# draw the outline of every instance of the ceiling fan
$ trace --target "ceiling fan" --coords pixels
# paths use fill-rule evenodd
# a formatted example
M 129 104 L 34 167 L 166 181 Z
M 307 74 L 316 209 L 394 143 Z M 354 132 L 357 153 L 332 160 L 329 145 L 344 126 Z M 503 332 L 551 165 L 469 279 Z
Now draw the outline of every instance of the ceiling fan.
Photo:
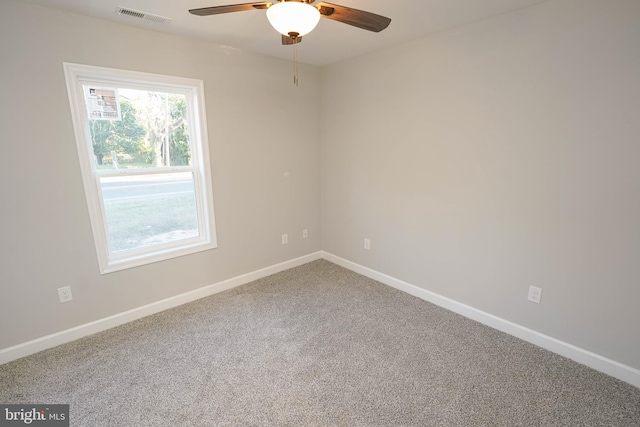
M 363 29 L 375 32 L 380 32 L 389 26 L 392 19 L 369 12 L 324 2 L 313 4 L 317 0 L 277 0 L 277 3 L 267 2 L 258 2 L 208 7 L 188 10 L 191 14 L 202 16 L 216 15 L 234 12 L 257 10 L 266 10 L 267 17 L 271 25 L 281 34 L 282 45 L 294 45 L 294 84 L 298 86 L 297 55 L 297 46 L 301 41 L 303 36 L 312 31 L 318 23 L 321 17 L 330 19 Z
M 375 32 L 379 32 L 387 28 L 392 19 L 377 14 L 343 6 L 322 2 L 312 5 L 317 0 L 277 0 L 277 2 L 258 2 L 208 7 L 188 10 L 191 14 L 202 16 L 214 15 L 234 12 L 266 9 L 267 18 L 273 27 L 282 34 L 282 45 L 298 44 L 303 36 L 312 31 L 318 23 L 321 17 L 330 19 L 363 29 Z
M 234 12 L 257 10 L 266 10 L 266 14 L 270 23 L 281 35 L 283 45 L 294 45 L 294 71 L 293 82 L 298 87 L 297 46 L 301 41 L 303 36 L 312 31 L 318 23 L 321 17 L 330 19 L 363 29 L 379 33 L 390 25 L 391 19 L 377 14 L 343 6 L 322 2 L 312 5 L 317 0 L 277 0 L 277 3 L 267 2 L 258 2 L 208 7 L 188 10 L 191 14 L 202 16 L 216 15 Z

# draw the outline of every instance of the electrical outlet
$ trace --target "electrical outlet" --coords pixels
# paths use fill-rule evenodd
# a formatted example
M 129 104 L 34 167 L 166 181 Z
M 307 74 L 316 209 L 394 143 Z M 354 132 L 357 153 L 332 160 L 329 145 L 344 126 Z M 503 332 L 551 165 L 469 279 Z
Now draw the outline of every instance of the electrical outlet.
M 286 234 L 282 234 L 282 245 L 288 244 L 288 234 L 284 233 Z
M 309 238 L 308 237 L 308 229 L 303 229 L 302 235 L 303 239 Z
M 370 239 L 366 238 L 364 240 L 364 249 L 369 250 L 370 250 L 370 246 L 371 244 Z
M 73 298 L 70 286 L 65 286 L 67 287 L 62 287 L 57 289 L 59 297 L 60 302 L 63 303 L 67 302 L 72 300 Z
M 528 296 L 528 300 L 535 303 L 540 304 L 541 300 L 542 289 L 537 287 L 531 286 L 529 288 Z

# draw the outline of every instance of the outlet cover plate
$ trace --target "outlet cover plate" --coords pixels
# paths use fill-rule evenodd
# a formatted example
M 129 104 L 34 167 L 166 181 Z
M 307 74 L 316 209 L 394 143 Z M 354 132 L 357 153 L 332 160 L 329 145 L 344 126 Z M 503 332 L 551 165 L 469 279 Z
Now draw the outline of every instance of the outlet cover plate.
M 67 287 L 62 287 L 57 289 L 58 291 L 59 299 L 61 303 L 70 302 L 73 298 L 70 286 L 65 286 Z
M 529 288 L 528 296 L 528 300 L 535 303 L 539 304 L 541 301 L 542 289 L 537 287 L 531 286 Z

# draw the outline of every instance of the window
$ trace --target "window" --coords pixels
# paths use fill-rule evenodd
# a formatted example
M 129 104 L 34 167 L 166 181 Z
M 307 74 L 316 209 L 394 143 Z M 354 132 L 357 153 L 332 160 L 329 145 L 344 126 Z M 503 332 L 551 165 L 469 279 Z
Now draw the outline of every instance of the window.
M 217 247 L 207 141 L 203 83 L 199 80 L 65 63 L 64 67 L 78 151 L 88 206 L 101 273 L 108 273 Z

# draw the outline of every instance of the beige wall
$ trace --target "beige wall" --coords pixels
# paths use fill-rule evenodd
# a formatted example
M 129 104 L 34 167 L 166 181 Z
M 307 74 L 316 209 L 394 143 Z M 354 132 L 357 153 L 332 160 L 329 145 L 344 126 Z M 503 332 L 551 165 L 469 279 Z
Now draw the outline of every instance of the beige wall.
M 636 368 L 640 368 L 640 145 L 640 2 L 632 0 L 555 0 L 328 67 L 322 70 L 322 250 Z M 542 304 L 536 305 L 526 300 L 529 285 L 543 287 Z M 371 238 L 371 251 L 363 250 L 363 238 Z
M 238 51 L 211 43 L 148 31 L 8 0 L 0 2 L 0 66 L 1 102 L 0 233 L 0 349 L 147 304 L 319 250 L 319 69 L 312 67 L 300 67 L 301 87 L 291 85 L 291 62 Z M 219 247 L 214 250 L 102 276 L 98 268 L 76 149 L 63 71 L 62 62 L 77 63 L 204 79 Z M 71 284 L 75 301 L 59 304 L 56 288 Z M 289 232 L 289 245 L 281 245 L 281 233 Z M 302 228 L 309 228 L 309 239 L 302 240 Z

